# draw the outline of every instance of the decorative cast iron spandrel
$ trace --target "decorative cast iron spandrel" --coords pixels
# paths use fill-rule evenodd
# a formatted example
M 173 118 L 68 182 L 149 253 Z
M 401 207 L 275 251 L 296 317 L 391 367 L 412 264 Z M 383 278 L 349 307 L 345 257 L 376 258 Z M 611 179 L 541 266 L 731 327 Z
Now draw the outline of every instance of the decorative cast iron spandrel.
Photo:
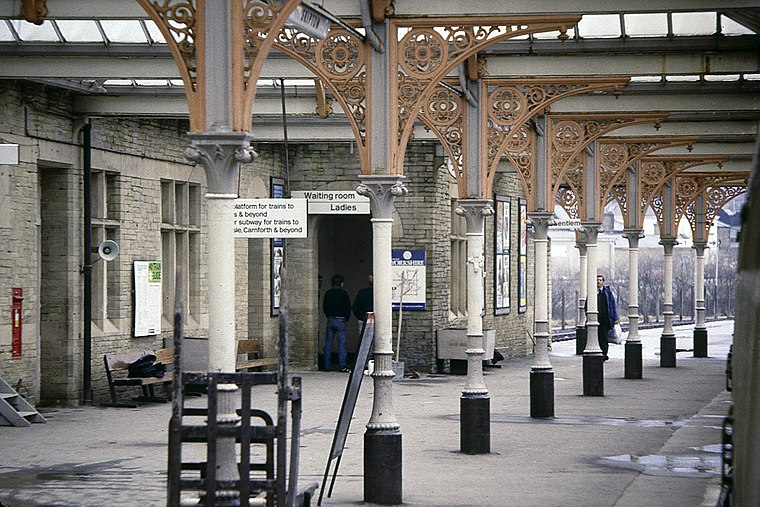
M 457 179 L 459 197 L 466 196 L 466 169 L 464 165 L 464 153 L 465 149 L 464 142 L 465 118 L 464 112 L 466 108 L 465 100 L 463 96 L 454 92 L 449 88 L 439 85 L 435 89 L 429 100 L 419 114 L 420 120 L 435 133 L 448 153 L 449 160 L 454 168 Z
M 332 27 L 326 39 L 317 41 L 308 35 L 290 28 L 284 28 L 279 32 L 275 45 L 279 49 L 301 63 L 322 80 L 323 84 L 329 88 L 344 111 L 355 136 L 364 174 L 370 174 L 367 134 L 368 80 L 369 71 L 367 67 L 369 45 L 365 44 L 354 35 L 342 28 Z
M 575 78 L 569 77 L 561 80 L 544 78 L 518 80 L 508 79 L 486 80 L 487 102 L 486 129 L 485 136 L 487 144 L 487 189 L 491 189 L 499 160 L 504 153 L 517 168 L 525 187 L 529 209 L 535 209 L 535 200 L 533 182 L 535 178 L 533 146 L 515 148 L 516 141 L 532 140 L 524 133 L 533 130 L 526 125 L 535 116 L 548 113 L 551 104 L 568 96 L 600 90 L 619 90 L 628 82 L 628 78 L 609 79 Z M 576 133 L 570 130 L 566 134 L 565 142 L 571 144 Z M 556 189 L 559 178 L 551 180 L 550 189 Z
M 402 164 L 405 149 L 412 132 L 413 125 L 424 103 L 432 93 L 435 86 L 462 62 L 479 51 L 497 42 L 516 36 L 542 32 L 559 31 L 563 34 L 580 20 L 580 16 L 498 18 L 481 18 L 478 25 L 465 25 L 462 18 L 426 18 L 411 20 L 391 19 L 390 53 L 392 69 L 391 73 L 395 79 L 395 91 L 391 95 L 397 102 L 391 112 L 393 117 L 392 121 L 396 131 L 392 134 L 396 152 L 391 173 L 401 173 L 403 168 L 394 166 Z
M 706 239 L 711 224 L 705 223 L 706 230 L 698 231 L 699 222 L 697 219 L 695 205 L 699 196 L 704 195 L 704 203 L 705 220 L 713 208 L 712 216 L 709 221 L 711 223 L 718 211 L 729 201 L 737 195 L 732 195 L 734 188 L 748 187 L 748 178 L 746 173 L 732 172 L 713 174 L 692 174 L 676 176 L 676 191 L 677 201 L 676 205 L 678 220 L 686 216 L 694 238 L 700 237 L 697 233 L 704 233 Z
M 565 211 L 571 219 L 579 219 L 578 201 L 572 188 L 568 186 L 561 186 L 556 193 L 556 201 Z

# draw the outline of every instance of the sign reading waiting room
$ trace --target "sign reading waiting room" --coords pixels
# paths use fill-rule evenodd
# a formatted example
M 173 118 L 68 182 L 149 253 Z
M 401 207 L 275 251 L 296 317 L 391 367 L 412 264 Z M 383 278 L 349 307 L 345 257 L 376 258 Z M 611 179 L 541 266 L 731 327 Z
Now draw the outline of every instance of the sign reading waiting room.
M 292 197 L 306 199 L 308 203 L 308 214 L 370 214 L 370 202 L 368 197 L 362 196 L 355 191 L 291 191 Z

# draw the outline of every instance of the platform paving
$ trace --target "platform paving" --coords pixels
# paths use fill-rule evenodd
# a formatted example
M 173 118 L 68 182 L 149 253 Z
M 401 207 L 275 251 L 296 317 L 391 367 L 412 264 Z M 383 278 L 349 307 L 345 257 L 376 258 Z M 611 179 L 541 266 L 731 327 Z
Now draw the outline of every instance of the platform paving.
M 663 507 L 715 505 L 719 488 L 721 424 L 730 404 L 730 393 L 725 391 L 726 356 L 731 340 L 733 321 L 709 323 L 709 358 L 692 358 L 691 327 L 677 327 L 677 368 L 659 368 L 659 329 L 643 330 L 644 379 L 624 380 L 623 346 L 610 345 L 610 360 L 605 363 L 605 397 L 582 397 L 582 357 L 575 355 L 575 341 L 553 343 L 551 359 L 555 372 L 555 419 L 530 419 L 529 373 L 532 357 L 504 360 L 499 368 L 486 368 L 485 381 L 491 396 L 491 454 L 470 456 L 459 453 L 459 400 L 465 377 L 449 375 L 424 375 L 393 382 L 394 407 L 403 437 L 403 496 L 406 506 L 659 506 Z M 0 427 L 0 504 L 6 507 L 39 506 L 166 506 L 167 429 L 171 408 L 169 404 L 147 404 L 136 409 L 89 407 L 46 410 L 47 423 L 25 428 Z M 321 482 L 348 375 L 340 372 L 293 372 L 303 377 L 304 415 L 302 427 L 300 482 Z M 331 498 L 323 498 L 322 506 L 363 505 L 363 433 L 371 412 L 373 388 L 371 378 L 364 379 Z M 258 395 L 264 407 L 274 411 L 272 386 L 267 387 Z

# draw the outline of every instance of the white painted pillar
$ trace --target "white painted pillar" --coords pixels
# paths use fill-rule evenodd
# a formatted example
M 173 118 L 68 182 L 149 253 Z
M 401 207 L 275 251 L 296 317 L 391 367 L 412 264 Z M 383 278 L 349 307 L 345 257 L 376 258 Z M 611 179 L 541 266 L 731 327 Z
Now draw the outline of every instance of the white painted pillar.
M 238 197 L 237 188 L 240 163 L 252 162 L 256 154 L 250 145 L 251 137 L 248 133 L 232 132 L 223 127 L 212 131 L 190 134 L 191 144 L 184 152 L 185 158 L 202 163 L 206 171 L 208 190 L 206 195 L 208 216 L 208 236 L 207 249 L 209 313 L 209 372 L 235 372 L 236 352 L 235 313 L 235 267 L 233 223 L 234 213 L 234 200 Z M 217 456 L 216 479 L 220 481 L 235 481 L 239 479 L 235 438 L 217 438 Z M 236 385 L 218 385 L 218 407 L 217 422 L 220 427 L 234 426 L 240 421 L 236 411 L 239 404 Z M 216 503 L 235 503 L 240 495 L 238 490 L 218 490 L 216 497 Z
M 373 386 L 374 390 L 372 411 L 364 436 L 364 499 L 366 503 L 402 504 L 402 436 L 395 415 L 392 397 L 392 383 L 395 375 L 392 366 L 393 351 L 392 344 L 392 278 L 391 265 L 392 231 L 392 215 L 394 199 L 407 194 L 408 190 L 403 184 L 404 176 L 394 175 L 359 175 L 361 183 L 357 189 L 358 193 L 370 199 L 373 233 L 373 275 L 374 279 L 373 302 L 375 321 Z
M 579 274 L 578 279 L 579 295 L 577 303 L 576 324 L 576 355 L 581 355 L 585 349 L 586 343 L 586 309 L 587 287 L 587 252 L 585 240 L 585 236 L 581 231 L 580 238 L 575 242 L 579 252 Z
M 598 269 L 598 258 L 597 237 L 600 230 L 600 223 L 589 222 L 583 224 L 586 236 L 587 254 L 587 341 L 583 356 L 583 396 L 604 396 L 604 359 L 598 338 L 598 331 L 599 323 L 598 319 L 597 290 L 596 282 Z
M 673 237 L 662 237 L 660 243 L 663 247 L 664 253 L 664 309 L 663 313 L 664 317 L 664 325 L 661 340 L 661 367 L 676 367 L 676 341 L 673 329 L 673 303 L 672 299 L 673 293 L 673 248 L 677 244 L 677 240 Z
M 531 405 L 530 410 L 531 417 L 538 418 L 554 417 L 554 374 L 548 351 L 550 335 L 549 322 L 549 300 L 548 296 L 549 276 L 547 264 L 549 251 L 548 228 L 552 214 L 548 212 L 529 212 L 528 216 L 534 229 L 535 273 L 534 289 L 535 311 L 534 322 L 535 354 L 535 361 L 531 367 L 530 382 Z
M 629 269 L 628 306 L 628 313 L 629 331 L 625 346 L 625 378 L 632 379 L 640 379 L 643 375 L 642 345 L 638 330 L 639 316 L 638 312 L 639 306 L 638 302 L 639 264 L 639 241 L 643 236 L 643 231 L 639 229 L 630 229 L 625 231 L 624 235 L 628 240 Z
M 467 376 L 460 400 L 460 450 L 467 454 L 490 454 L 490 400 L 489 393 L 484 381 L 482 366 L 485 354 L 483 346 L 484 270 L 484 219 L 494 213 L 490 200 L 480 199 L 464 199 L 459 201 L 456 213 L 466 219 L 467 230 L 467 347 L 465 351 L 468 361 Z
M 693 247 L 695 251 L 695 326 L 693 334 L 694 346 L 694 357 L 708 357 L 707 330 L 705 320 L 705 259 L 704 254 L 706 247 L 706 242 L 694 242 Z

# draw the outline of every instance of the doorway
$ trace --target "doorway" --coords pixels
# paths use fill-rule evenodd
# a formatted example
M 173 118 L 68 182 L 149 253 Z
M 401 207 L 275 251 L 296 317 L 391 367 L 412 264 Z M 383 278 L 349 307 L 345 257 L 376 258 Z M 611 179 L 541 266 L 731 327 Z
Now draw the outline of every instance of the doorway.
M 367 286 L 367 278 L 372 272 L 372 238 L 371 215 L 324 215 L 318 227 L 318 272 L 320 279 L 318 313 L 319 311 L 319 370 L 324 369 L 324 358 L 323 354 L 325 335 L 326 318 L 322 310 L 323 295 L 330 287 L 330 280 L 335 273 L 345 276 L 344 289 L 347 291 L 352 304 L 358 291 Z M 359 341 L 358 319 L 352 315 L 347 324 L 346 348 L 348 353 L 348 365 L 352 368 Z M 331 364 L 337 364 L 337 338 L 333 345 L 334 358 Z

